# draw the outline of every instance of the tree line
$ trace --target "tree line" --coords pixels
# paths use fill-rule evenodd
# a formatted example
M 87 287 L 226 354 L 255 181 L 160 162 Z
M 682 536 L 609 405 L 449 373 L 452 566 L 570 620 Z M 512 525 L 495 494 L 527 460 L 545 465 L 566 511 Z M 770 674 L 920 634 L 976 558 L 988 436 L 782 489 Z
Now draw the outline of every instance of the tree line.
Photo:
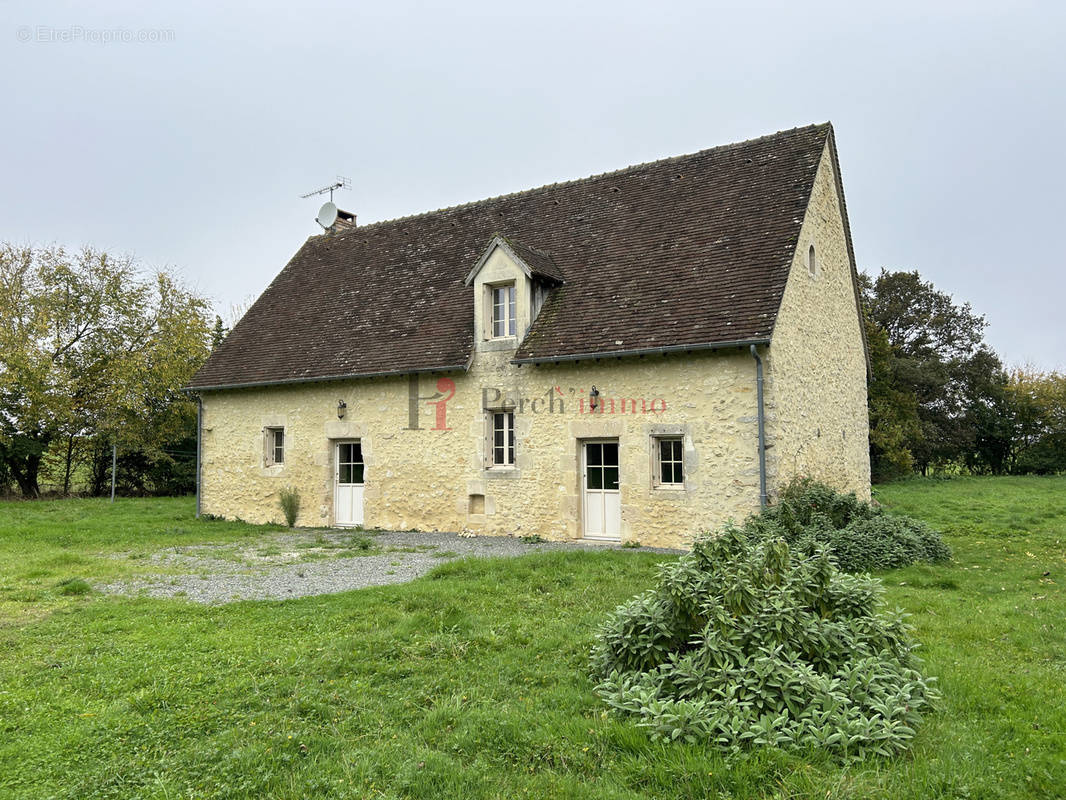
M 146 272 L 133 259 L 88 248 L 73 252 L 60 247 L 21 247 L 0 243 L 0 495 L 14 488 L 27 499 L 41 495 L 43 478 L 54 492 L 103 494 L 110 487 L 112 447 L 119 453 L 117 480 L 122 494 L 180 494 L 195 489 L 196 406 L 181 390 L 227 333 L 220 317 L 211 318 L 209 302 L 165 270 Z M 946 470 L 984 474 L 1066 472 L 1066 375 L 1024 367 L 1007 368 L 984 340 L 985 319 L 913 272 L 883 270 L 877 277 L 860 276 L 871 365 L 869 392 L 871 463 L 875 480 L 887 480 L 915 472 Z
M 986 320 L 966 303 L 958 303 L 913 271 L 882 271 L 875 277 L 860 275 L 871 367 L 869 393 L 871 466 L 875 480 L 888 480 L 914 472 L 963 471 L 978 474 L 1044 474 L 1066 471 L 1066 374 L 1029 367 L 1007 367 L 984 339 Z
M 167 494 L 189 492 L 194 486 L 195 440 L 195 405 L 180 391 L 210 353 L 209 303 L 164 269 L 145 273 L 133 259 L 88 248 L 73 252 L 60 247 L 20 247 L 0 244 L 0 490 L 13 485 L 27 499 L 40 496 L 42 477 L 59 493 L 84 492 L 100 495 L 111 486 L 112 446 L 118 446 L 120 490 L 127 494 Z

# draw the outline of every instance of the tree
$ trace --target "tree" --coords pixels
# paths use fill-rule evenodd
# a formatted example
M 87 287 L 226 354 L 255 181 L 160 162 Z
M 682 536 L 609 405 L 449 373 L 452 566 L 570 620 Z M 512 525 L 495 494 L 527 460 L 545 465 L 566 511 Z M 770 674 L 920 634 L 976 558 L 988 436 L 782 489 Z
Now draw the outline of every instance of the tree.
M 920 423 L 918 418 L 917 401 L 914 393 L 898 381 L 895 371 L 896 362 L 886 332 L 867 318 L 864 323 L 866 327 L 872 377 L 868 389 L 872 478 L 876 481 L 884 481 L 911 473 L 914 465 L 910 444 L 920 435 Z
M 1019 473 L 1052 473 L 1066 471 L 1066 375 L 1058 372 L 1044 372 L 1031 367 L 1019 367 L 1011 371 L 1004 391 L 1009 400 L 1013 436 L 1006 458 L 1009 471 Z
M 886 380 L 897 395 L 897 411 L 902 413 L 903 395 L 913 396 L 917 412 L 917 431 L 910 424 L 899 430 L 900 441 L 895 442 L 895 464 L 903 464 L 902 450 L 910 451 L 916 467 L 924 472 L 933 464 L 965 461 L 975 451 L 980 410 L 994 407 L 1003 367 L 996 355 L 983 342 L 986 320 L 967 303 L 957 304 L 949 294 L 940 291 L 914 271 L 882 272 L 874 279 L 861 275 L 861 288 L 869 321 L 884 332 L 892 354 L 874 365 L 874 382 Z M 875 469 L 884 466 L 875 436 L 872 440 Z
M 223 323 L 221 316 L 216 315 L 213 327 L 211 333 L 211 350 L 217 349 L 225 338 L 228 332 Z
M 983 316 L 974 313 L 969 303 L 956 305 L 951 295 L 937 290 L 931 282 L 923 281 L 917 271 L 890 271 L 883 269 L 874 281 L 865 275 L 860 276 L 860 284 L 869 317 L 884 330 L 892 346 L 901 357 L 915 359 L 935 358 L 946 361 L 970 355 L 982 344 L 986 322 Z
M 982 345 L 971 358 L 959 364 L 957 382 L 961 392 L 959 404 L 964 410 L 958 421 L 957 437 L 965 447 L 961 460 L 970 471 L 979 474 L 1003 474 L 1007 469 L 1007 462 L 1014 433 L 1011 398 L 1007 392 L 1008 375 L 999 358 L 990 348 Z
M 68 479 L 75 441 L 116 442 L 148 451 L 177 434 L 189 417 L 189 403 L 178 391 L 206 358 L 209 335 L 206 300 L 184 288 L 173 276 L 162 270 L 146 279 L 132 259 L 88 248 L 72 254 L 62 248 L 22 248 L 0 245 L 0 458 L 26 498 L 40 494 L 39 475 L 44 454 L 55 441 L 66 444 Z

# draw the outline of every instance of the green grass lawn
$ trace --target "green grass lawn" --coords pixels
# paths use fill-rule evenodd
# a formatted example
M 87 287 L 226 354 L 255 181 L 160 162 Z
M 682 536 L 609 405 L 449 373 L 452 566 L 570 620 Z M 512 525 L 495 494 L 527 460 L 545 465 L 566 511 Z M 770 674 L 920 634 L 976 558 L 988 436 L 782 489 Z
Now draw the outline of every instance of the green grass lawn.
M 732 763 L 701 747 L 657 743 L 627 722 L 606 716 L 583 671 L 592 632 L 608 610 L 652 582 L 660 556 L 637 550 L 535 554 L 518 559 L 452 562 L 414 583 L 298 600 L 203 607 L 180 601 L 79 594 L 75 577 L 96 583 L 136 574 L 152 551 L 176 545 L 252 541 L 268 528 L 193 519 L 190 499 L 0 503 L 0 798 L 280 798 L 447 797 L 452 798 L 829 797 L 1061 797 L 1066 788 L 1066 478 L 910 481 L 880 488 L 876 496 L 891 509 L 920 516 L 944 530 L 957 556 L 953 564 L 884 572 L 889 603 L 909 609 L 925 647 L 926 670 L 940 678 L 944 709 L 925 723 L 909 756 L 849 765 L 764 751 Z

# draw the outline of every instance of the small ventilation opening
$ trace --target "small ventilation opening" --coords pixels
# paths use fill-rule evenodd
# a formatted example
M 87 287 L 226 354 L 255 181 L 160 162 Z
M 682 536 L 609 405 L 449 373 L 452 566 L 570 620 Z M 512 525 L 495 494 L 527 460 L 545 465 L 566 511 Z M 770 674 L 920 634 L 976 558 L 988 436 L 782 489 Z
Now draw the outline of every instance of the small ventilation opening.
M 807 265 L 810 276 L 814 277 L 817 272 L 817 266 L 815 245 L 811 244 L 808 251 L 808 263 Z

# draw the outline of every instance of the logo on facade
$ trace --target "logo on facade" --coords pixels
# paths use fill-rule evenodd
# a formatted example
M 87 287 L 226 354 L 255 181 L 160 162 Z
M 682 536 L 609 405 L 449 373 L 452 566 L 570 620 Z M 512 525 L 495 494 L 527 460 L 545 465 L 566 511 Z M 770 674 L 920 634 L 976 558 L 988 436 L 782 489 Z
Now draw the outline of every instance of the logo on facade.
M 513 412 L 519 415 L 532 414 L 565 414 L 569 405 L 571 412 L 580 416 L 597 415 L 615 416 L 654 415 L 664 414 L 668 407 L 665 398 L 625 397 L 602 394 L 594 387 L 585 395 L 571 386 L 567 392 L 555 385 L 541 396 L 527 396 L 515 391 L 506 391 L 496 387 L 486 387 L 482 389 L 482 407 L 486 409 L 493 408 Z
M 659 415 L 667 412 L 666 398 L 618 397 L 600 393 L 594 389 L 584 395 L 572 386 L 567 393 L 559 386 L 553 386 L 540 395 L 530 396 L 496 387 L 482 387 L 481 392 L 481 408 L 509 412 L 519 415 L 566 414 L 567 410 L 579 416 L 612 416 Z M 456 394 L 456 381 L 447 377 L 438 378 L 434 384 L 435 390 L 432 394 L 422 395 L 419 375 L 411 374 L 408 383 L 408 424 L 405 430 L 423 430 L 420 418 L 423 404 L 434 407 L 434 423 L 430 430 L 439 431 L 450 431 L 447 421 L 447 404 Z
M 406 430 L 421 430 L 419 417 L 420 405 L 422 401 L 435 407 L 433 430 L 442 431 L 452 430 L 447 425 L 447 403 L 454 397 L 456 390 L 455 382 L 451 378 L 441 377 L 435 383 L 436 390 L 434 394 L 423 396 L 419 395 L 420 383 L 418 374 L 411 374 L 409 378 L 408 398 L 409 423 Z

